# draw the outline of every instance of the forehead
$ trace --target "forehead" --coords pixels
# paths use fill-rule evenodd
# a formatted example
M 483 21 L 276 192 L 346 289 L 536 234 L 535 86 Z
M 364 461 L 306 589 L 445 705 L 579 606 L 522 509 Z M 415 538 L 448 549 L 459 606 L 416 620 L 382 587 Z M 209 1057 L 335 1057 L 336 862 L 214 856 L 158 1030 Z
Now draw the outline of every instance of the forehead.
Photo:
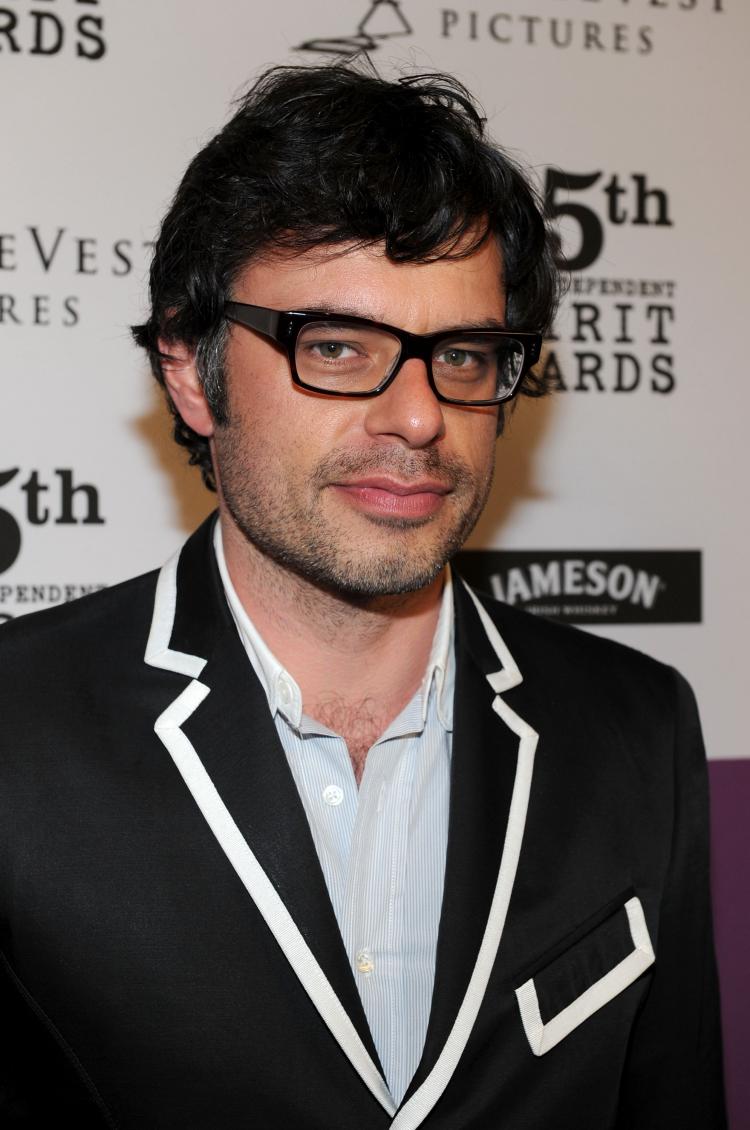
M 395 262 L 387 257 L 382 243 L 368 246 L 330 245 L 299 253 L 279 252 L 267 253 L 249 263 L 236 280 L 232 295 L 236 300 L 277 309 L 326 309 L 350 313 L 400 326 L 413 332 L 425 332 L 445 326 L 504 317 L 505 304 L 501 252 L 495 240 L 489 239 L 470 255 L 459 258 L 446 258 L 427 263 Z

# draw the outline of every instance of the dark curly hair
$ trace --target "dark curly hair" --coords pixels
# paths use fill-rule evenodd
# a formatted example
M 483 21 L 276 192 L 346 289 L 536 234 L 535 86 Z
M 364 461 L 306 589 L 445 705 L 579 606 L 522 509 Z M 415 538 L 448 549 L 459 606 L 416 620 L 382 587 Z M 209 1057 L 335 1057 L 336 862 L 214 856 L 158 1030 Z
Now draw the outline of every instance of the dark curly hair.
M 367 63 L 278 67 L 266 71 L 240 101 L 232 120 L 192 159 L 163 223 L 155 246 L 150 274 L 151 316 L 132 330 L 136 341 L 148 351 L 154 375 L 165 386 L 159 342 L 183 343 L 195 350 L 197 367 L 212 414 L 219 425 L 227 421 L 223 363 L 227 331 L 223 310 L 235 280 L 253 256 L 272 247 L 303 251 L 326 243 L 382 244 L 393 261 L 427 261 L 471 254 L 490 235 L 498 239 L 502 250 L 509 328 L 547 330 L 551 324 L 559 295 L 555 237 L 546 226 L 537 194 L 517 164 L 485 137 L 485 120 L 468 90 L 454 78 L 443 74 L 419 74 L 386 81 Z M 183 422 L 171 403 L 175 439 L 189 450 L 191 463 L 199 465 L 206 485 L 215 488 L 208 442 Z M 520 390 L 536 397 L 546 391 L 542 379 L 531 371 Z

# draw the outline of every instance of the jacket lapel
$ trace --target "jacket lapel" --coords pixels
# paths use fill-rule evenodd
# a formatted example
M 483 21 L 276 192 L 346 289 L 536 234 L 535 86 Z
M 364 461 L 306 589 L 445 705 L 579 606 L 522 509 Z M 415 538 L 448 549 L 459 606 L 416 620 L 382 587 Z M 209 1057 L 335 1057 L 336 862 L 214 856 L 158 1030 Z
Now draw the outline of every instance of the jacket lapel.
M 456 615 L 456 673 L 449 829 L 444 892 L 438 941 L 432 1006 L 422 1061 L 393 1124 L 393 1130 L 411 1130 L 422 1123 L 447 1086 L 469 1038 L 498 951 L 517 868 L 526 816 L 537 733 L 507 705 L 499 694 L 521 683 L 522 675 L 486 611 L 461 581 L 454 584 Z
M 322 1017 L 363 1080 L 389 1114 L 393 1108 L 336 921 L 303 808 L 262 689 L 247 658 L 225 600 L 213 552 L 210 520 L 189 541 L 180 554 L 165 566 L 160 575 L 146 663 L 191 677 L 189 682 L 154 725 L 228 859 L 248 891 Z

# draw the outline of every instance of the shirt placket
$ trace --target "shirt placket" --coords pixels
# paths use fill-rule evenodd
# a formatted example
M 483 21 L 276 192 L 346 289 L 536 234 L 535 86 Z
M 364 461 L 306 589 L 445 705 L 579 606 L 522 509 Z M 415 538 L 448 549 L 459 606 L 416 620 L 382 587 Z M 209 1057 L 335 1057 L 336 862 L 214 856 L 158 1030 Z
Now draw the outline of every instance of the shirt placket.
M 404 891 L 407 862 L 410 801 L 413 776 L 413 736 L 381 739 L 369 752 L 360 790 L 346 887 L 344 935 L 361 998 L 388 1083 L 397 1092 L 405 1069 L 404 1052 L 399 1035 L 402 1031 L 400 1011 L 402 1006 L 402 947 L 404 943 Z
M 347 876 L 358 809 L 358 792 L 346 745 L 342 738 L 328 731 L 324 733 L 309 719 L 303 716 L 300 730 L 293 734 L 287 727 L 287 754 L 304 808 L 335 915 L 340 923 L 345 912 Z M 276 726 L 285 726 L 282 719 Z

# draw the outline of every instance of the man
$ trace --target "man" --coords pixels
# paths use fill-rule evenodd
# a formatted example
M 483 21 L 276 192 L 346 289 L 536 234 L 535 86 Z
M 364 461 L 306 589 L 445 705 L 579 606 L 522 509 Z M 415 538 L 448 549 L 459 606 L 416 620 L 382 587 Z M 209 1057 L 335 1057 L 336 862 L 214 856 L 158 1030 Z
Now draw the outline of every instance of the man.
M 3 690 L 1 900 L 9 1035 L 3 1125 L 53 1125 L 65 1111 L 77 1126 L 192 1128 L 279 1127 L 458 1130 L 708 1129 L 723 1125 L 716 994 L 707 886 L 705 770 L 693 699 L 678 674 L 629 650 L 507 609 L 473 593 L 446 566 L 478 518 L 491 483 L 495 442 L 512 395 L 543 391 L 531 371 L 558 295 L 551 240 L 524 175 L 483 136 L 482 121 L 463 87 L 440 75 L 390 82 L 340 66 L 269 71 L 187 170 L 154 250 L 151 319 L 135 331 L 169 397 L 177 436 L 218 496 L 218 512 L 160 572 L 4 629 L 0 641 Z

